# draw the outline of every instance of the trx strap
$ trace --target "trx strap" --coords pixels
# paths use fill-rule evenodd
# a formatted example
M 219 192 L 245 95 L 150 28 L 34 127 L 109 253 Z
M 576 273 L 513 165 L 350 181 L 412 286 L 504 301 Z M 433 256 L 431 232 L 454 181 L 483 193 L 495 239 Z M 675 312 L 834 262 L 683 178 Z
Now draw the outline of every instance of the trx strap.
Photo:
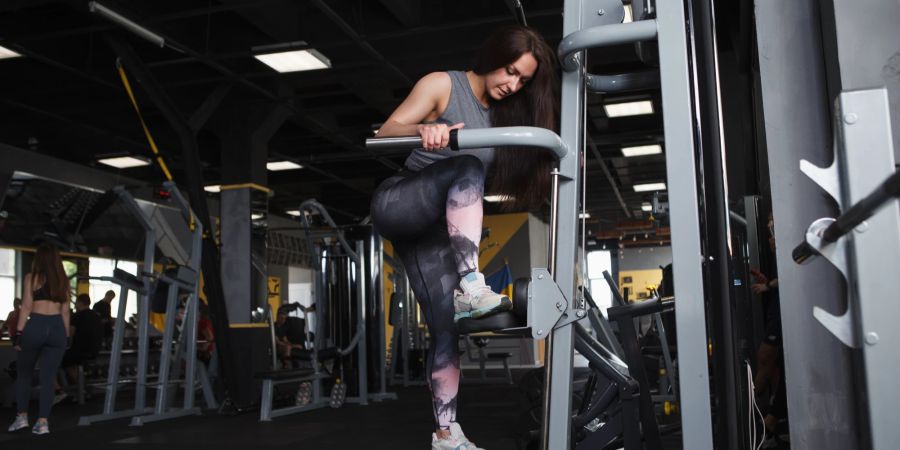
M 148 142 L 159 166 L 167 180 L 172 182 L 173 178 L 153 138 L 140 110 L 124 68 L 118 59 L 116 65 L 119 76 L 137 115 Z M 194 216 L 193 211 L 189 211 L 189 229 L 193 231 L 195 227 Z
M 138 105 L 124 68 L 118 61 L 117 63 L 117 69 L 125 89 L 129 97 L 140 122 L 151 149 L 155 156 L 157 161 L 167 180 L 168 181 L 173 181 L 173 178 L 159 151 L 159 150 L 146 124 Z

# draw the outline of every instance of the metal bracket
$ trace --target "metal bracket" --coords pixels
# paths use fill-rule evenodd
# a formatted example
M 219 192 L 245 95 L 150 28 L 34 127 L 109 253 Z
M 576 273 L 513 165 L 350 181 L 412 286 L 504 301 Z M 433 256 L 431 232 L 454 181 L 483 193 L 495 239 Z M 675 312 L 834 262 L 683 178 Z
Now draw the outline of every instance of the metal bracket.
M 543 339 L 547 337 L 568 308 L 568 302 L 546 268 L 533 268 L 531 274 L 531 280 L 528 291 L 528 306 L 527 315 L 533 339 Z
M 847 240 L 842 238 L 832 243 L 825 243 L 821 237 L 824 230 L 836 220 L 832 218 L 822 218 L 813 222 L 808 229 L 806 235 L 806 242 L 840 271 L 846 280 L 848 278 L 847 247 Z M 852 348 L 858 348 L 858 340 L 853 330 L 855 319 L 853 309 L 848 305 L 847 309 L 841 316 L 836 316 L 817 306 L 813 306 L 813 315 L 825 328 L 846 345 Z
M 839 210 L 843 210 L 841 195 L 837 152 L 835 148 L 835 156 L 831 165 L 826 168 L 821 168 L 804 159 L 800 161 L 800 170 L 808 177 L 830 195 L 838 205 Z
M 592 27 L 620 23 L 624 22 L 625 14 L 625 10 L 624 5 L 621 0 L 593 0 L 584 4 L 582 24 L 582 29 L 587 29 Z

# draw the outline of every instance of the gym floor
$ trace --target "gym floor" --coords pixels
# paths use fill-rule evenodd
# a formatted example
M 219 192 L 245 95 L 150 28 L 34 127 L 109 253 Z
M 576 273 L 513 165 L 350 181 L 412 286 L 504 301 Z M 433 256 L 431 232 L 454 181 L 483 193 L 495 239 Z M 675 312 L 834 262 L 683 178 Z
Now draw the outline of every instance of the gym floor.
M 397 450 L 428 449 L 432 427 L 430 394 L 424 386 L 391 388 L 400 399 L 360 406 L 348 404 L 339 409 L 326 408 L 279 418 L 267 423 L 258 423 L 258 410 L 235 416 L 222 416 L 210 411 L 201 416 L 172 420 L 130 428 L 126 419 L 84 427 L 77 426 L 78 416 L 96 412 L 102 408 L 102 395 L 95 395 L 84 407 L 72 402 L 63 402 L 55 407 L 50 419 L 51 431 L 50 436 L 33 436 L 26 430 L 15 433 L 0 433 L 0 448 L 6 450 L 60 448 L 104 449 L 126 444 L 131 448 L 199 449 L 214 448 L 218 450 L 263 448 L 282 449 L 357 449 L 364 448 Z M 459 419 L 469 437 L 481 447 L 492 450 L 511 450 L 523 448 L 517 439 L 519 420 L 525 405 L 523 392 L 516 386 L 503 384 L 463 384 L 459 398 L 461 415 Z M 3 408 L 2 418 L 12 420 L 12 408 Z

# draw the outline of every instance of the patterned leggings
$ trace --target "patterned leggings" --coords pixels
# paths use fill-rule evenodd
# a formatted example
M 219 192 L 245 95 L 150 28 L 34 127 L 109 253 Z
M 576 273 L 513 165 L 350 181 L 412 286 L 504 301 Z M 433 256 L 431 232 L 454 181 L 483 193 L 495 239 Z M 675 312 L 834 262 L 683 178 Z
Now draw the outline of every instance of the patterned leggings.
M 427 354 L 426 374 L 432 394 L 434 418 L 438 427 L 446 428 L 456 420 L 457 398 L 459 383 L 459 359 L 458 334 L 454 323 L 453 291 L 458 287 L 461 276 L 478 269 L 478 251 L 481 235 L 483 211 L 482 207 L 485 173 L 482 162 L 474 156 L 461 155 L 436 162 L 415 173 L 408 172 L 387 179 L 378 188 L 373 197 L 371 208 L 373 223 L 381 235 L 390 240 L 406 271 L 414 294 L 424 315 L 431 337 L 431 345 Z

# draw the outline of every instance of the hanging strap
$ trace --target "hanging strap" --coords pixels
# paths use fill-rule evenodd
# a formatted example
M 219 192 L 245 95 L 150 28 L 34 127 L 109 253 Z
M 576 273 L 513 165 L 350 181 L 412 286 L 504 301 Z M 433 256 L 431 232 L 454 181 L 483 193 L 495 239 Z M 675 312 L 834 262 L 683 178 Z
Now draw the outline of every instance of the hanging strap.
M 148 142 L 159 166 L 168 182 L 174 181 L 172 175 L 163 158 L 153 137 L 152 136 L 140 110 L 126 73 L 120 61 L 117 61 L 117 70 L 123 85 L 137 115 Z M 195 227 L 195 219 L 193 211 L 189 211 L 189 229 L 193 231 Z

